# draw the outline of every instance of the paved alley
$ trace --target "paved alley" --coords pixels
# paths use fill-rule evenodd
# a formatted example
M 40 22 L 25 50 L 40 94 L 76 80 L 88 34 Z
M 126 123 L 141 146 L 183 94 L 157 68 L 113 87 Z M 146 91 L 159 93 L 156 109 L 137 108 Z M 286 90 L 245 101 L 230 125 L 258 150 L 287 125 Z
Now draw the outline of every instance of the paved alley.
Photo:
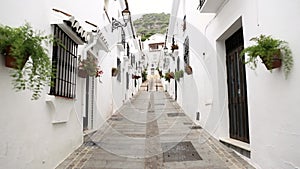
M 204 169 L 220 169 L 233 168 L 237 169 L 246 168 L 254 168 L 245 161 L 234 152 L 226 147 L 210 136 L 198 126 L 195 127 L 190 119 L 184 113 L 178 105 L 168 96 L 166 92 L 150 90 L 148 91 L 141 91 L 129 102 L 124 104 L 120 109 L 117 114 L 113 115 L 101 129 L 95 132 L 85 139 L 85 143 L 56 168 L 63 169 L 67 168 L 98 169 L 110 168 L 119 169 L 123 168 L 130 169 Z

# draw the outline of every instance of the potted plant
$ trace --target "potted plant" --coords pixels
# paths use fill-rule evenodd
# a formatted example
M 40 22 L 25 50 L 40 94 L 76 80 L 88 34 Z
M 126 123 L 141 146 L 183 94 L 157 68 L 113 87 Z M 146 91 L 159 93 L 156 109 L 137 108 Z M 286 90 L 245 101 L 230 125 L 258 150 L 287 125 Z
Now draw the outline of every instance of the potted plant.
M 98 59 L 96 57 L 89 55 L 88 55 L 86 59 L 81 59 L 81 56 L 79 56 L 78 76 L 84 78 L 86 78 L 88 76 L 95 77 L 99 77 L 103 72 L 98 65 Z
M 133 79 L 137 79 L 141 78 L 141 76 L 135 75 L 133 73 L 132 78 Z
M 170 82 L 170 79 L 174 79 L 174 73 L 172 72 L 166 72 L 164 77 L 166 81 Z
M 173 53 L 175 51 L 173 50 L 178 50 L 179 48 L 177 44 L 172 44 L 171 49 Z
M 256 44 L 248 47 L 243 50 L 240 55 L 243 59 L 245 54 L 247 54 L 248 58 L 245 62 L 245 64 L 249 64 L 251 69 L 255 69 L 257 66 L 258 58 L 261 58 L 262 61 L 265 65 L 268 70 L 272 71 L 272 69 L 280 67 L 283 63 L 283 70 L 286 77 L 287 77 L 292 68 L 293 64 L 292 52 L 291 51 L 286 41 L 281 40 L 272 38 L 271 36 L 261 35 L 259 37 L 255 37 L 250 39 L 250 41 L 252 41 L 256 42 Z
M 147 69 L 145 69 L 142 73 L 142 82 L 145 82 L 147 79 L 147 74 L 148 76 L 147 71 Z
M 180 78 L 182 78 L 184 74 L 184 71 L 182 70 L 178 70 L 180 71 L 176 71 L 175 74 L 175 80 L 180 80 Z
M 160 77 L 163 77 L 162 70 L 160 70 L 157 66 L 156 70 L 158 71 Z
M 13 79 L 13 87 L 18 91 L 27 89 L 33 92 L 32 96 L 32 100 L 37 100 L 45 85 L 50 85 L 50 81 L 51 77 L 53 77 L 51 61 L 48 55 L 48 49 L 44 46 L 55 41 L 53 39 L 50 35 L 44 35 L 39 31 L 34 30 L 28 22 L 24 25 L 16 28 L 13 27 L 0 25 L 0 51 L 5 57 L 5 66 L 14 68 L 11 76 Z
M 192 68 L 190 65 L 186 65 L 185 68 L 185 72 L 189 75 L 191 75 L 193 73 Z
M 117 76 L 119 71 L 118 70 L 117 68 L 113 67 L 112 70 L 112 75 L 113 77 Z

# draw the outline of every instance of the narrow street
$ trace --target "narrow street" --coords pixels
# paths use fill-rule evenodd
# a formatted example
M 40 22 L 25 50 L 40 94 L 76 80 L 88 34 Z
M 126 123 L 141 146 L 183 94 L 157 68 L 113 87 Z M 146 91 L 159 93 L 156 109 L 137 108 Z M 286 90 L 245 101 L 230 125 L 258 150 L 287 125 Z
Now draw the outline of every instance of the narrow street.
M 149 91 L 139 91 L 137 95 L 129 102 L 125 103 L 116 114 L 112 116 L 102 128 L 86 137 L 83 145 L 72 154 L 62 163 L 56 169 L 75 168 L 91 169 L 114 168 L 120 168 L 137 169 L 148 168 L 154 169 L 158 168 L 173 169 L 177 168 L 186 169 L 217 169 L 234 168 L 238 169 L 245 168 L 254 168 L 245 161 L 234 152 L 223 145 L 208 134 L 200 127 L 193 124 L 191 119 L 184 113 L 177 103 L 170 98 L 167 93 L 161 90 L 157 91 L 153 82 L 149 82 Z

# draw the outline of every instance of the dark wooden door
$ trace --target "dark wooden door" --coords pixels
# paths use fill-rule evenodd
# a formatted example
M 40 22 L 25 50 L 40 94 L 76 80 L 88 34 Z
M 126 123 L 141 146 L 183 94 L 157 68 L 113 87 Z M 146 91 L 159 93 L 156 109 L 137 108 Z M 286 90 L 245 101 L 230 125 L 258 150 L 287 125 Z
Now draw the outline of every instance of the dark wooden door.
M 247 95 L 247 91 L 245 66 L 243 63 L 243 59 L 239 56 L 243 48 L 243 32 L 241 28 L 225 41 L 226 49 L 226 57 L 227 75 L 228 97 L 229 119 L 229 123 L 230 137 L 244 142 L 249 143 L 250 142 L 249 137 L 249 127 L 248 116 Z

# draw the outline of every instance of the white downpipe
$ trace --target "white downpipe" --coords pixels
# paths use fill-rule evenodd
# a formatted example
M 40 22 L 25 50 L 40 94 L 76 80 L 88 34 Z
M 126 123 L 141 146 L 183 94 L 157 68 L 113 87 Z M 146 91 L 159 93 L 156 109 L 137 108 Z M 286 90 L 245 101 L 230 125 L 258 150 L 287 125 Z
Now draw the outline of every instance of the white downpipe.
M 82 54 L 82 55 L 85 60 L 87 53 L 87 51 L 93 47 L 95 44 L 96 46 L 97 40 L 99 38 L 94 38 L 94 41 L 83 49 Z
M 88 50 L 90 50 L 95 44 L 96 46 L 97 40 L 97 38 L 94 38 L 94 41 L 90 44 L 89 44 L 83 49 L 82 54 L 82 59 L 86 59 L 87 58 L 87 54 Z M 81 106 L 82 112 L 82 118 L 85 114 L 84 115 L 85 110 L 85 106 L 84 106 L 86 101 L 85 94 L 85 92 L 81 92 L 82 96 L 82 101 L 84 102 L 80 105 L 83 105 Z M 85 91 L 85 88 L 87 87 L 83 86 L 82 87 L 82 91 Z M 92 33 L 91 34 L 92 36 Z

